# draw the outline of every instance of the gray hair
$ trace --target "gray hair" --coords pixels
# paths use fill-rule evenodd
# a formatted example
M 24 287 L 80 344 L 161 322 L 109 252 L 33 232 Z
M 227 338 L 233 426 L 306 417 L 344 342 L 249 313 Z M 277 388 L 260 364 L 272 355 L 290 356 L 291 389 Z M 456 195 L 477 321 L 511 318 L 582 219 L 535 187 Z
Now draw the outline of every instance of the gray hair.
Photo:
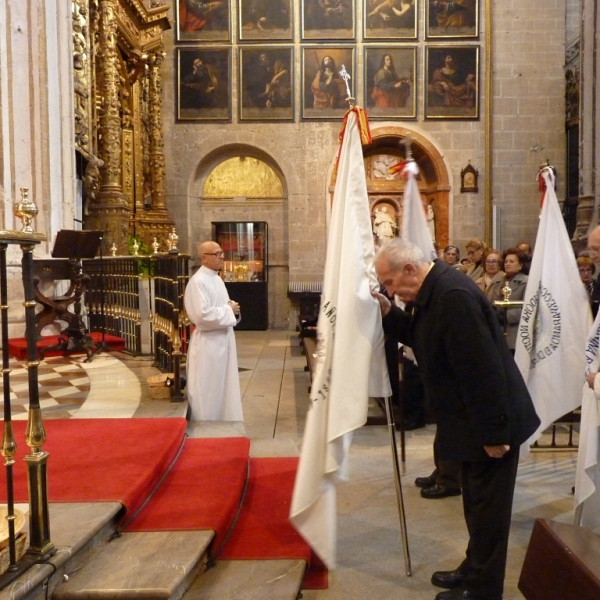
M 376 262 L 383 258 L 387 260 L 390 267 L 393 271 L 400 270 L 407 263 L 411 263 L 418 267 L 426 266 L 430 264 L 426 259 L 421 249 L 413 243 L 399 237 L 395 237 L 383 245 L 378 251 L 375 258 Z

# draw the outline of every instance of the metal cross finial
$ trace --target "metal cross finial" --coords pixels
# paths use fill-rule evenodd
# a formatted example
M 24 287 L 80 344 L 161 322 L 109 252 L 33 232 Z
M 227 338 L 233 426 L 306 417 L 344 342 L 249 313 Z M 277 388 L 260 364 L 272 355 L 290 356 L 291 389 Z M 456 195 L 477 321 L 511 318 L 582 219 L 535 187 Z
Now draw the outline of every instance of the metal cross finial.
M 342 68 L 339 72 L 340 77 L 344 80 L 346 86 L 347 94 L 347 100 L 352 103 L 354 99 L 353 99 L 351 91 L 349 86 L 349 82 L 351 78 L 350 74 L 347 71 L 344 64 L 342 64 Z
M 412 147 L 413 139 L 408 132 L 399 143 L 405 147 L 405 160 L 409 161 L 413 160 L 412 151 Z

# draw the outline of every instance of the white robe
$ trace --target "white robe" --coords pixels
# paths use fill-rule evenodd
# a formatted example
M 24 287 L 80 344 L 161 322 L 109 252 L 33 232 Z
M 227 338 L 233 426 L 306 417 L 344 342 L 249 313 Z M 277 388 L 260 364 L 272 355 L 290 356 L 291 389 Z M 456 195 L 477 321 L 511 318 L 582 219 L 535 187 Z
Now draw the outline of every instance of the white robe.
M 228 304 L 229 298 L 225 285 L 218 273 L 203 266 L 190 278 L 183 298 L 188 316 L 195 326 L 188 349 L 186 368 L 187 372 L 187 395 L 193 421 L 212 420 L 243 421 L 235 338 L 233 328 L 239 321 Z

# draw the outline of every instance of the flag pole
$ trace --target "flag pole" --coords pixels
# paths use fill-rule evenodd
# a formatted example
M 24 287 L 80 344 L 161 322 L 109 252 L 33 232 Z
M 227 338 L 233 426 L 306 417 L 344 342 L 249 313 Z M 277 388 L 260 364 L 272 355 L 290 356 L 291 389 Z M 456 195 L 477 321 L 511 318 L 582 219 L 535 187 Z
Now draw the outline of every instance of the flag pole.
M 404 555 L 406 576 L 412 575 L 406 523 L 404 503 L 401 482 L 397 446 L 395 432 L 395 427 L 391 405 L 391 396 L 386 396 L 385 400 L 386 416 L 391 446 L 394 471 L 395 485 L 397 499 L 403 549 Z M 350 110 L 355 107 L 355 99 L 352 95 L 349 84 L 351 77 L 343 64 L 339 74 L 345 83 L 347 94 L 346 102 L 348 102 Z
M 407 532 L 405 511 L 404 504 L 401 481 L 397 447 L 394 421 L 391 406 L 391 397 L 385 397 L 386 414 L 390 439 L 395 480 L 395 485 L 402 538 L 402 542 L 405 564 L 405 571 L 407 576 L 412 576 L 410 555 Z

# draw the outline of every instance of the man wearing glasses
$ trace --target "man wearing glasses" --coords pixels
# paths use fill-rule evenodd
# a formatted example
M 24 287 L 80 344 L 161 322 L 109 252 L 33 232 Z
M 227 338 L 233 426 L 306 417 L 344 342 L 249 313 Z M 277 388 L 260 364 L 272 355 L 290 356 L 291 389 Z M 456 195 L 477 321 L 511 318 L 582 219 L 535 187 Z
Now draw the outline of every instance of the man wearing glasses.
M 195 326 L 188 349 L 187 360 L 187 390 L 191 421 L 211 420 L 243 421 L 235 338 L 233 328 L 240 320 L 240 308 L 237 302 L 230 300 L 225 286 L 219 274 L 224 262 L 224 253 L 217 242 L 207 241 L 198 244 L 197 255 L 202 267 L 190 278 L 185 293 L 184 302 L 188 317 Z

